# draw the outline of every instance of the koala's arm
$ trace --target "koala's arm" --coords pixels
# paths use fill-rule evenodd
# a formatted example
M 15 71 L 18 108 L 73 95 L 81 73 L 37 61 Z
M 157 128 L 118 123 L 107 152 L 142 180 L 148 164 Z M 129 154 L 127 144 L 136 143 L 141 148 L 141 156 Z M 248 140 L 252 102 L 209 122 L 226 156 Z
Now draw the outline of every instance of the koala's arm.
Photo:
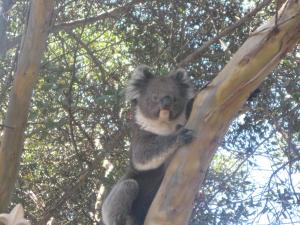
M 193 137 L 192 130 L 182 129 L 175 134 L 164 136 L 153 134 L 147 131 L 139 130 L 138 134 L 133 138 L 131 149 L 131 153 L 132 161 L 134 168 L 140 171 L 144 171 L 153 169 L 157 168 L 163 164 L 180 146 L 190 143 Z

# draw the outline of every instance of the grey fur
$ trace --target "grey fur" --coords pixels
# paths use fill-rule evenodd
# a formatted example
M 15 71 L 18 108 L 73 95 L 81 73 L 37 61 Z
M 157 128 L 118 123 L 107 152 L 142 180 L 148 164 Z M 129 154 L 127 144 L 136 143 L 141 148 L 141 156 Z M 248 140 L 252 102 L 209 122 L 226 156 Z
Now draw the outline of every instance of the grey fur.
M 133 142 L 132 149 L 132 164 L 135 169 L 139 171 L 145 171 L 155 169 L 163 165 L 174 152 L 181 146 L 187 144 L 191 141 L 193 134 L 191 130 L 184 129 L 180 129 L 175 133 L 165 136 L 152 134 L 146 131 L 139 130 L 136 140 L 138 141 Z
M 135 122 L 133 126 L 133 135 L 131 144 L 130 165 L 127 172 L 123 178 L 115 185 L 103 204 L 102 211 L 103 218 L 106 225 L 143 225 L 145 217 L 152 201 L 160 185 L 170 158 L 177 149 L 181 146 L 190 143 L 193 138 L 193 132 L 183 128 L 186 122 L 186 111 L 188 102 L 194 97 L 193 88 L 185 70 L 180 68 L 163 77 L 154 76 L 150 71 L 149 66 L 141 65 L 135 70 L 126 90 L 126 99 L 132 102 L 135 107 Z M 161 112 L 167 112 L 167 116 L 161 116 Z
M 127 101 L 131 101 L 138 98 L 140 94 L 139 90 L 135 87 L 135 83 L 139 81 L 140 80 L 145 80 L 148 73 L 150 76 L 150 67 L 149 67 L 146 65 L 140 65 L 135 69 L 131 78 L 129 82 L 125 91 L 125 96 Z
M 131 206 L 133 201 L 136 197 L 138 193 L 138 188 L 139 190 L 138 184 L 135 180 L 131 179 L 126 179 L 128 180 L 122 180 L 120 181 L 115 185 L 114 186 L 102 205 L 102 214 L 104 223 L 110 225 L 126 225 L 127 218 L 130 212 Z

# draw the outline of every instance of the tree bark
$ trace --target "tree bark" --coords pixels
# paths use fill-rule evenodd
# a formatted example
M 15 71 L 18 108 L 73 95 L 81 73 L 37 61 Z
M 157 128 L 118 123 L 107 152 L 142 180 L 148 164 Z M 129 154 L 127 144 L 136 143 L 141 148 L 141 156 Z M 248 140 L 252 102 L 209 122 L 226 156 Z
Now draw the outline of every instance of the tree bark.
M 12 89 L 10 95 L 7 113 L 4 123 L 4 127 L 0 150 L 0 213 L 7 209 L 17 176 L 23 147 L 24 137 L 24 132 L 27 120 L 30 103 L 33 87 L 37 78 L 41 57 L 46 45 L 46 42 L 50 28 L 54 5 L 54 0 L 46 0 L 42 1 L 38 0 L 31 0 L 31 6 L 26 28 L 23 36 L 19 58 Z
M 255 90 L 286 54 L 289 50 L 295 46 L 300 39 L 300 0 L 289 0 L 282 7 L 278 15 L 252 33 L 249 38 L 235 54 L 231 60 L 212 82 L 202 91 L 198 95 L 194 103 L 192 113 L 186 127 L 195 131 L 196 139 L 188 146 L 182 147 L 175 155 L 167 171 L 161 186 L 151 206 L 144 225 L 183 225 L 188 223 L 193 207 L 194 198 L 202 183 L 206 172 L 214 155 L 219 143 L 222 139 L 230 123 L 234 118 L 240 108 L 245 102 L 250 94 Z

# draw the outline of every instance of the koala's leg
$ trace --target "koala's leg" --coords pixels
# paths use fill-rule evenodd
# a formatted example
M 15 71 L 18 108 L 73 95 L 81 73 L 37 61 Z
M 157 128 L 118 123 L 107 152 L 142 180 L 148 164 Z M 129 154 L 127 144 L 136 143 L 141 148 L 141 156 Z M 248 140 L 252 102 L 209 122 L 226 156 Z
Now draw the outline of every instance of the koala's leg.
M 106 225 L 126 225 L 126 221 L 130 212 L 133 202 L 137 196 L 139 190 L 138 183 L 133 179 L 124 179 L 126 180 L 119 181 L 113 188 L 105 200 L 102 206 L 102 216 L 103 220 Z

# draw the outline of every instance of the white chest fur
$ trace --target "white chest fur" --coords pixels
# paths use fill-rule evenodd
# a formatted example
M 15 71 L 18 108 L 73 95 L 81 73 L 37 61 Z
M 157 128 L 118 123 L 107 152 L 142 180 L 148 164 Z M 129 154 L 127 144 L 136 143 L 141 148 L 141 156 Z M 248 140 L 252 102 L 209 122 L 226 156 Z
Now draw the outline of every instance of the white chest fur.
M 140 125 L 142 129 L 153 133 L 156 134 L 165 136 L 170 134 L 175 133 L 176 129 L 177 129 L 177 125 L 184 125 L 186 122 L 185 113 L 182 113 L 179 117 L 174 120 L 166 121 L 162 121 L 158 119 L 152 119 L 145 117 L 139 108 L 137 107 L 135 115 L 136 123 Z

